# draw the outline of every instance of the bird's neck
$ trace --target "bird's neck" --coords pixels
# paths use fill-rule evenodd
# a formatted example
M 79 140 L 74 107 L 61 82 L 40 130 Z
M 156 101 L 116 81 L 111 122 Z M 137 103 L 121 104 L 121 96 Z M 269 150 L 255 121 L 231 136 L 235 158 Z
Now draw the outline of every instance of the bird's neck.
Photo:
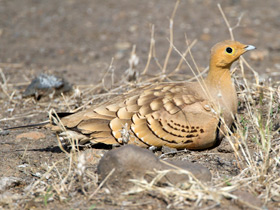
M 213 88 L 223 90 L 232 89 L 233 87 L 232 81 L 231 77 L 230 66 L 224 68 L 211 65 L 210 66 L 209 72 L 205 80 L 207 84 L 208 85 L 209 85 Z
M 235 87 L 232 81 L 230 69 L 230 66 L 226 68 L 216 67 L 210 66 L 209 72 L 208 75 L 205 80 L 206 87 L 207 87 L 209 92 L 208 92 L 214 101 L 218 102 L 220 104 L 221 108 L 229 111 L 234 114 L 237 112 L 237 96 Z M 225 116 L 225 119 L 230 121 L 231 123 L 232 119 L 231 114 L 229 116 Z

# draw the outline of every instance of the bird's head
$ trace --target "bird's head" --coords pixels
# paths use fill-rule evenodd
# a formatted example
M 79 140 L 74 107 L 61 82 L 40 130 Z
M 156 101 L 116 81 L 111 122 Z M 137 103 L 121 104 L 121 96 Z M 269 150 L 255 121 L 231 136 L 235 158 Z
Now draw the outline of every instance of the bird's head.
M 250 50 L 252 50 L 256 49 L 254 46 L 250 45 L 245 45 L 241 43 L 236 41 L 226 40 L 227 41 L 220 42 L 216 44 L 216 45 L 212 47 L 211 52 L 210 66 L 216 68 L 214 67 L 225 68 L 230 68 L 231 64 L 238 59 L 241 55 Z

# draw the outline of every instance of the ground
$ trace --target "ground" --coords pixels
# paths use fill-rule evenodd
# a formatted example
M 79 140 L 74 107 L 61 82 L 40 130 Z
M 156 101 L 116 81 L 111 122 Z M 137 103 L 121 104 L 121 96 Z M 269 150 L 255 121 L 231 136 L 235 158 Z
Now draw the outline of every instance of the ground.
M 52 0 L 43 1 L 37 0 L 0 0 L 0 113 L 0 128 L 37 123 L 48 119 L 48 111 L 54 108 L 57 112 L 74 110 L 89 101 L 94 104 L 109 97 L 110 90 L 121 91 L 137 84 L 124 86 L 123 79 L 129 66 L 128 61 L 134 44 L 140 62 L 134 69 L 140 73 L 144 70 L 148 58 L 152 26 L 154 26 L 156 46 L 156 58 L 162 66 L 170 43 L 169 20 L 176 2 L 167 0 L 141 1 L 63 0 L 58 1 Z M 55 133 L 48 128 L 36 127 L 12 130 L 6 135 L 2 132 L 0 139 L 0 177 L 14 177 L 19 179 L 0 193 L 0 208 L 69 209 L 126 209 L 196 208 L 195 203 L 188 200 L 181 203 L 154 190 L 131 195 L 113 194 L 104 188 L 94 192 L 99 184 L 96 177 L 96 165 L 101 155 L 107 151 L 101 149 L 93 152 L 96 158 L 91 167 L 92 176 L 91 183 L 85 187 L 86 180 L 78 180 L 77 176 L 67 174 L 71 160 L 70 156 L 60 150 Z M 221 2 L 221 6 L 231 26 L 239 25 L 233 30 L 234 38 L 240 42 L 256 46 L 258 50 L 243 56 L 251 67 L 244 65 L 246 75 L 241 75 L 240 68 L 236 73 L 238 81 L 245 76 L 252 90 L 257 89 L 253 84 L 262 84 L 266 87 L 270 86 L 276 90 L 280 74 L 280 30 L 280 1 L 229 0 Z M 220 1 L 185 0 L 180 3 L 175 16 L 173 28 L 174 47 L 167 66 L 167 74 L 175 69 L 180 59 L 178 51 L 182 52 L 187 48 L 186 39 L 190 43 L 196 41 L 191 51 L 199 70 L 205 69 L 208 64 L 211 46 L 220 41 L 231 38 L 228 29 L 217 5 Z M 226 140 L 219 147 L 205 151 L 182 151 L 166 157 L 172 159 L 178 159 L 201 163 L 210 169 L 214 180 L 226 180 L 239 176 L 246 166 L 236 164 L 236 154 Z M 22 94 L 32 79 L 41 73 L 46 73 L 64 77 L 73 85 L 76 91 L 82 91 L 74 98 L 72 93 L 51 98 L 47 96 L 38 101 L 33 98 L 22 98 Z M 252 186 L 242 185 L 241 193 L 247 191 L 255 197 L 258 208 L 276 209 L 280 207 L 272 193 L 265 197 L 261 196 L 264 188 L 259 185 L 260 191 L 252 190 Z M 218 205 L 213 201 L 205 201 L 201 206 L 217 209 L 244 209 L 248 207 L 243 203 L 235 203 L 229 199 L 222 199 Z M 73 183 L 69 185 L 69 180 L 65 185 L 55 182 L 55 178 L 42 177 L 48 170 L 57 170 L 57 176 L 72 176 Z M 162 72 L 153 58 L 147 76 L 135 81 L 142 81 Z M 188 79 L 194 76 L 184 61 L 182 67 L 175 79 Z M 249 154 L 253 155 L 255 151 L 261 151 L 253 142 L 253 134 L 247 136 Z M 241 88 L 239 94 L 240 103 L 239 112 L 242 126 L 244 110 L 244 93 Z M 42 135 L 39 139 L 31 138 L 20 138 L 20 134 L 35 131 Z M 272 131 L 277 133 L 279 121 L 276 115 Z M 259 73 L 258 82 L 250 68 Z M 89 195 L 94 193 L 94 197 L 85 196 L 84 187 Z M 189 55 L 186 59 L 195 67 Z M 261 98 L 258 92 L 253 100 Z M 279 134 L 277 142 L 270 145 L 279 145 Z M 279 187 L 279 179 L 274 182 Z M 272 151 L 278 151 L 275 146 Z M 100 92 L 105 96 L 99 97 Z M 277 166 L 279 171 L 279 161 Z

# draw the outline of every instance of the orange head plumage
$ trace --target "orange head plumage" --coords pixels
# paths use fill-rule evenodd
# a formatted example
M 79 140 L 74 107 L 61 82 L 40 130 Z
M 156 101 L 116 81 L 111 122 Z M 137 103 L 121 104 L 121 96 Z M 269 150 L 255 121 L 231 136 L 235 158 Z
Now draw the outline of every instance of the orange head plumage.
M 213 68 L 230 68 L 231 64 L 238 59 L 241 55 L 250 50 L 256 49 L 255 48 L 255 47 L 251 45 L 245 45 L 241 43 L 236 41 L 226 40 L 227 41 L 220 42 L 213 46 L 211 50 L 210 69 Z
M 217 83 L 219 79 L 223 80 L 222 83 L 224 83 L 228 85 L 231 85 L 231 79 L 230 68 L 233 62 L 237 60 L 241 55 L 250 50 L 252 50 L 256 49 L 254 46 L 250 45 L 246 45 L 236 41 L 227 40 L 218 43 L 212 47 L 211 52 L 209 71 L 207 78 L 208 82 L 213 85 Z

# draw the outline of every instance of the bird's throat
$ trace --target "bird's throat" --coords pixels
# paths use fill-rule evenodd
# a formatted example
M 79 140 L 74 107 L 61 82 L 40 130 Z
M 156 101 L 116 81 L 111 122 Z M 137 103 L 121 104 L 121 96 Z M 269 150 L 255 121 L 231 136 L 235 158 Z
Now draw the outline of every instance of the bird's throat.
M 206 83 L 212 87 L 210 88 L 215 88 L 223 90 L 224 89 L 229 89 L 233 88 L 232 80 L 231 77 L 231 73 L 229 68 L 223 68 L 217 67 L 213 69 L 211 66 L 208 74 L 206 78 Z
M 235 87 L 232 81 L 230 69 L 228 68 L 218 68 L 212 69 L 210 68 L 208 75 L 205 80 L 205 82 L 208 87 L 209 92 L 213 100 L 220 103 L 221 107 L 222 107 L 232 113 L 235 114 L 237 110 L 237 96 Z M 232 119 L 229 116 L 228 119 Z

